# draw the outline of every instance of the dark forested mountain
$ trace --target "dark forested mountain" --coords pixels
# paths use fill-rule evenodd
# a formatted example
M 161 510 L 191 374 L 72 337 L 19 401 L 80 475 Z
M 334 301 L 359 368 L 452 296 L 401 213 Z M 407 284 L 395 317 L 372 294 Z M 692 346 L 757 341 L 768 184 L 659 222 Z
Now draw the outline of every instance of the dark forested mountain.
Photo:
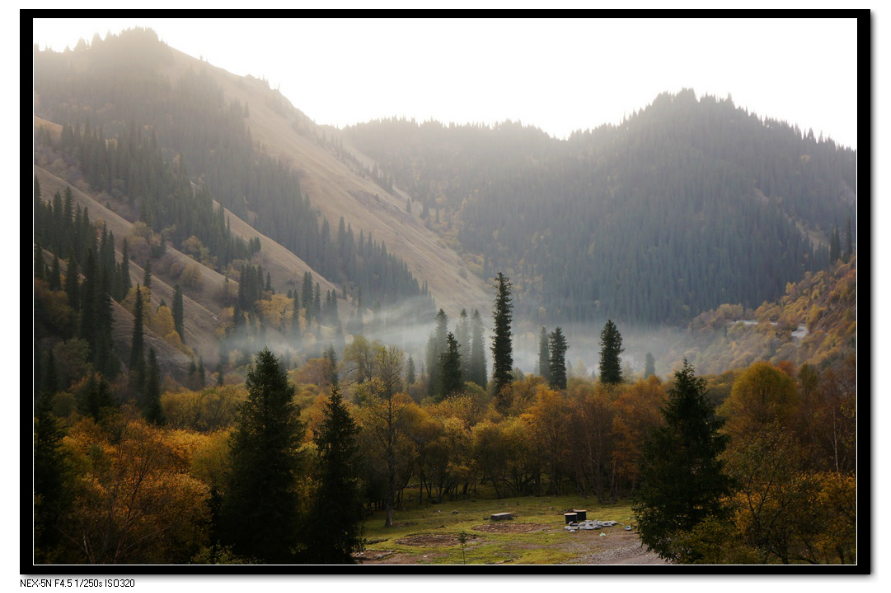
M 62 152 L 81 169 L 92 190 L 137 203 L 140 219 L 157 231 L 170 225 L 176 245 L 194 234 L 206 245 L 214 244 L 222 265 L 249 252 L 244 244 L 232 240 L 224 226 L 222 210 L 213 211 L 213 199 L 295 254 L 331 281 L 341 283 L 352 294 L 361 291 L 367 303 L 392 303 L 404 298 L 426 295 L 426 291 L 409 270 L 405 262 L 387 250 L 386 244 L 341 225 L 336 234 L 328 220 L 321 217 L 302 190 L 297 173 L 253 142 L 246 120 L 251 116 L 247 104 L 228 98 L 203 63 L 196 70 L 173 68 L 174 50 L 160 42 L 152 30 L 133 29 L 101 40 L 97 35 L 90 46 L 63 53 L 34 50 L 36 115 L 63 126 Z M 190 180 L 199 187 L 199 197 L 184 199 Z
M 509 122 L 490 127 L 392 119 L 361 124 L 344 130 L 353 146 L 376 160 L 390 180 L 413 196 L 432 227 L 459 240 L 465 259 L 479 264 L 476 271 L 487 277 L 504 270 L 514 283 L 518 318 L 546 314 L 550 320 L 595 321 L 611 318 L 638 325 L 685 323 L 703 311 L 727 302 L 753 307 L 782 295 L 786 285 L 830 264 L 830 239 L 855 216 L 855 151 L 734 106 L 732 99 L 696 98 L 692 91 L 659 95 L 651 105 L 616 126 L 607 125 L 558 141 L 537 129 Z

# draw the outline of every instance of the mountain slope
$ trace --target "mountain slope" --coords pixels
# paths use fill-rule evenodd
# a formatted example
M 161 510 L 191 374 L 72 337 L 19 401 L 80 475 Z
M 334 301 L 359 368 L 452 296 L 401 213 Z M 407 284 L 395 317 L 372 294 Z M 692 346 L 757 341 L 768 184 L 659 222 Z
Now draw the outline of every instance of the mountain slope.
M 489 299 L 486 283 L 463 270 L 463 260 L 415 217 L 405 212 L 405 200 L 386 192 L 346 160 L 335 157 L 335 147 L 323 141 L 323 132 L 264 81 L 233 75 L 167 47 L 150 31 L 135 30 L 112 36 L 94 47 L 68 53 L 35 52 L 36 115 L 63 125 L 80 125 L 103 130 L 104 138 L 114 138 L 129 129 L 155 136 L 170 160 L 181 154 L 191 178 L 208 186 L 216 199 L 238 216 L 308 262 L 338 285 L 345 277 L 349 296 L 355 298 L 357 285 L 365 285 L 364 306 L 393 299 L 395 290 L 405 294 L 422 294 L 420 286 L 424 281 L 437 303 L 454 315 L 463 307 L 487 308 Z M 328 241 L 340 240 L 338 227 L 341 217 L 356 237 L 373 237 L 376 251 L 383 258 L 395 255 L 418 281 L 413 290 L 398 261 L 372 270 L 367 260 L 356 270 L 344 258 L 337 269 Z
M 388 119 L 348 127 L 344 133 L 349 142 L 376 160 L 387 177 L 413 195 L 434 220 L 433 226 L 444 236 L 452 238 L 486 275 L 498 270 L 507 271 L 517 287 L 519 315 L 543 321 L 604 321 L 609 318 L 636 325 L 685 325 L 700 312 L 730 301 L 752 307 L 780 296 L 786 284 L 830 264 L 829 237 L 851 218 L 852 241 L 856 242 L 856 153 L 831 141 L 738 108 L 731 101 L 684 92 L 659 95 L 650 106 L 616 126 L 606 125 L 559 141 L 534 128 L 509 121 L 492 127 Z

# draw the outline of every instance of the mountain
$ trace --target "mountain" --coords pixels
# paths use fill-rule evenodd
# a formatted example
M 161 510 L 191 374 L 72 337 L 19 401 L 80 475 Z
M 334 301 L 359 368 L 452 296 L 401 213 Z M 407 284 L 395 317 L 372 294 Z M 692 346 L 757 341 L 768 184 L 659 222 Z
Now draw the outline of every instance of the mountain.
M 70 147 L 94 161 L 80 163 L 88 186 L 97 192 L 149 205 L 149 216 L 171 206 L 161 197 L 147 196 L 151 180 L 132 184 L 111 164 L 102 143 L 126 142 L 132 160 L 134 145 L 147 144 L 146 151 L 159 150 L 159 157 L 177 164 L 179 175 L 206 191 L 235 216 L 305 262 L 290 278 L 299 282 L 298 273 L 310 266 L 355 302 L 359 297 L 364 307 L 389 306 L 410 299 L 434 297 L 436 303 L 454 315 L 464 307 L 487 308 L 489 299 L 484 281 L 464 271 L 462 259 L 416 216 L 405 212 L 406 200 L 379 186 L 351 160 L 341 157 L 330 136 L 261 79 L 236 76 L 166 46 L 152 30 L 132 29 L 65 53 L 34 50 L 35 115 L 69 129 L 75 137 Z M 425 313 L 435 310 L 431 303 L 420 306 Z
M 343 132 L 349 143 L 375 160 L 383 174 L 414 197 L 431 224 L 461 252 L 471 268 L 485 277 L 503 270 L 516 286 L 518 315 L 539 322 L 605 321 L 608 317 L 635 326 L 685 325 L 700 313 L 728 302 L 752 308 L 781 296 L 787 283 L 830 265 L 830 237 L 852 220 L 852 242 L 856 242 L 855 190 L 856 152 L 778 121 L 762 118 L 734 105 L 732 99 L 698 98 L 688 90 L 658 96 L 651 105 L 616 125 L 605 125 L 558 141 L 536 128 L 507 121 L 494 127 L 389 119 L 354 125 Z

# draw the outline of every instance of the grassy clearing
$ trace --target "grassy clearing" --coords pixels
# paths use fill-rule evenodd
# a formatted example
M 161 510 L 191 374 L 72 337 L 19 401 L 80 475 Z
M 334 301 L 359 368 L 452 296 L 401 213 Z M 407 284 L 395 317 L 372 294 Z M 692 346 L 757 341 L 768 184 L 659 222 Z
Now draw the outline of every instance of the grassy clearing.
M 522 497 L 497 500 L 465 500 L 394 511 L 394 527 L 384 527 L 385 513 L 377 513 L 365 523 L 367 544 L 363 557 L 365 563 L 462 564 L 462 549 L 457 535 L 463 531 L 467 536 L 464 552 L 467 564 L 513 563 L 522 564 L 555 564 L 585 562 L 619 548 L 626 550 L 636 549 L 637 535 L 633 532 L 624 532 L 623 525 L 634 524 L 630 503 L 624 501 L 615 505 L 599 505 L 589 499 L 566 497 Z M 620 525 L 602 530 L 567 532 L 562 512 L 574 508 L 588 509 L 587 519 L 616 520 Z M 508 521 L 490 521 L 490 514 L 512 512 L 515 519 Z

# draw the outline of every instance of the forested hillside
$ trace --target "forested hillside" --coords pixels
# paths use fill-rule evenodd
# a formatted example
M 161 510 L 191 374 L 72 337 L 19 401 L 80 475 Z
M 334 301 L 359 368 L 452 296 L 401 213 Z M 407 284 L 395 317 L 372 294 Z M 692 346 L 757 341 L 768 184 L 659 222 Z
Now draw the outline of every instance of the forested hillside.
M 427 223 L 453 242 L 473 270 L 487 278 L 500 269 L 508 273 L 518 290 L 517 307 L 526 316 L 568 321 L 594 321 L 615 318 L 632 325 L 682 324 L 723 303 L 739 303 L 752 308 L 782 295 L 786 284 L 830 265 L 830 242 L 848 227 L 850 242 L 856 242 L 856 220 L 854 216 L 855 151 L 736 107 L 730 99 L 696 98 L 692 91 L 659 95 L 651 105 L 620 123 L 574 134 L 566 141 L 554 139 L 537 129 L 510 122 L 490 127 L 390 119 L 348 127 L 344 134 L 357 149 L 377 160 L 383 173 L 413 196 Z
M 247 105 L 227 98 L 207 68 L 189 69 L 174 68 L 174 51 L 159 41 L 154 31 L 137 29 L 93 43 L 89 50 L 62 54 L 34 51 L 38 116 L 62 125 L 61 149 L 75 159 L 91 189 L 125 199 L 136 208 L 140 219 L 156 232 L 171 227 L 170 239 L 177 245 L 194 234 L 221 264 L 246 257 L 248 247 L 228 237 L 222 211 L 213 212 L 211 197 L 304 260 L 325 277 L 339 283 L 349 295 L 363 294 L 366 303 L 392 304 L 406 298 L 426 296 L 425 289 L 400 259 L 389 253 L 384 243 L 342 225 L 335 230 L 302 193 L 298 173 L 254 144 L 245 121 L 250 115 Z M 199 184 L 195 197 L 191 195 L 190 182 Z

